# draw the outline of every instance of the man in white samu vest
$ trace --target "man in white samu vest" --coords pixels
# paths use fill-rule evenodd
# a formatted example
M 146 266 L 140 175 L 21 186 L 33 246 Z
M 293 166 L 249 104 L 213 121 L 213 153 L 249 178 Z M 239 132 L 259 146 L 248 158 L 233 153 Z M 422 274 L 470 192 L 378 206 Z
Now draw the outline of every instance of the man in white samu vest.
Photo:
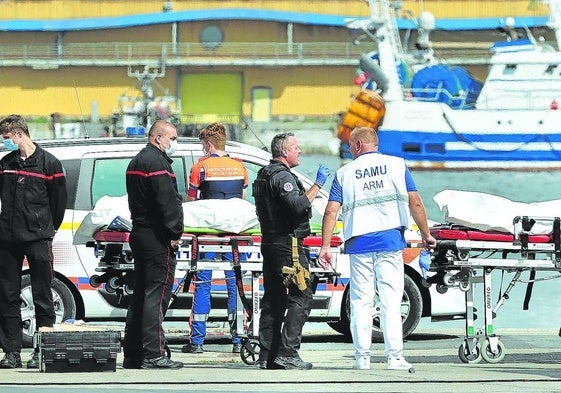
M 355 352 L 355 369 L 370 369 L 372 334 L 372 310 L 375 291 L 378 290 L 381 308 L 381 326 L 384 338 L 388 369 L 408 369 L 412 367 L 403 357 L 402 323 L 400 310 L 404 284 L 403 249 L 407 246 L 403 235 L 411 216 L 419 228 L 424 248 L 434 247 L 436 243 L 428 228 L 425 209 L 411 174 L 403 159 L 378 153 L 378 138 L 375 129 L 360 126 L 352 131 L 349 141 L 353 161 L 340 168 L 336 173 L 323 219 L 322 244 L 319 260 L 326 270 L 331 262 L 330 242 L 340 207 L 342 211 L 344 244 L 344 252 L 350 255 L 350 287 L 351 331 Z

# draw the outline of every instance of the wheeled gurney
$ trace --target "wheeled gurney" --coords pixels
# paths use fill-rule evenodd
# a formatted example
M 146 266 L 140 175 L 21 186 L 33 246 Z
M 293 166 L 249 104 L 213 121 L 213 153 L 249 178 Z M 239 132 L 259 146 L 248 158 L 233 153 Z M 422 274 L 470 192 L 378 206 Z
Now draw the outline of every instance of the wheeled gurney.
M 560 278 L 561 266 L 560 218 L 517 216 L 513 219 L 514 233 L 493 231 L 483 231 L 460 225 L 438 225 L 430 229 L 437 241 L 437 245 L 431 257 L 430 271 L 437 272 L 427 280 L 429 284 L 437 284 L 437 291 L 444 291 L 451 287 L 456 287 L 465 292 L 466 320 L 465 337 L 458 351 L 460 360 L 465 363 L 478 363 L 482 359 L 490 363 L 499 363 L 505 357 L 505 348 L 494 328 L 493 319 L 516 283 L 521 281 L 521 274 L 526 271 L 530 272 L 526 297 L 528 301 L 535 278 L 535 271 L 549 271 L 558 273 L 554 278 Z M 514 272 L 514 276 L 505 291 L 494 305 L 491 281 L 491 275 L 494 270 Z M 474 323 L 475 319 L 474 295 L 476 284 L 483 283 L 484 319 L 484 326 L 477 330 Z M 550 225 L 551 231 L 547 234 L 533 234 L 532 229 L 536 223 Z
M 219 233 L 213 234 L 196 233 L 183 233 L 177 252 L 177 269 L 186 273 L 174 290 L 171 302 L 173 303 L 180 291 L 188 291 L 193 275 L 199 270 L 221 271 L 232 270 L 236 273 L 236 284 L 238 291 L 238 303 L 237 330 L 242 338 L 241 360 L 249 366 L 257 362 L 259 351 L 258 339 L 260 304 L 260 280 L 262 272 L 262 262 L 260 258 L 260 236 Z M 95 248 L 95 253 L 100 259 L 96 271 L 102 274 L 90 277 L 90 285 L 98 287 L 104 284 L 107 291 L 112 291 L 122 294 L 131 294 L 134 289 L 134 263 L 129 244 L 129 232 L 102 229 L 95 232 L 93 236 L 95 242 L 88 244 Z M 321 236 L 310 236 L 304 239 L 304 247 L 314 250 L 313 255 L 309 254 L 312 291 L 314 292 L 319 281 L 329 282 L 336 280 L 337 272 L 326 272 L 314 262 L 321 243 Z M 250 298 L 246 297 L 243 276 L 250 276 Z M 219 257 L 225 253 L 232 253 L 232 261 L 223 260 Z M 337 247 L 341 244 L 339 238 L 333 237 L 332 246 Z M 212 254 L 214 259 L 206 259 L 207 254 Z

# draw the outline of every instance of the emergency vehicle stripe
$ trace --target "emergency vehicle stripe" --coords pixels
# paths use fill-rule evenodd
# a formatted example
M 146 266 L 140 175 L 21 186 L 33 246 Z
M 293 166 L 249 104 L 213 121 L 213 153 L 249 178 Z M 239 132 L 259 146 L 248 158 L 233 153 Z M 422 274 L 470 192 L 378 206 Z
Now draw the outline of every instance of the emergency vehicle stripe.
M 175 177 L 175 174 L 165 170 L 160 171 L 150 172 L 149 173 L 141 171 L 135 170 L 130 170 L 126 172 L 126 175 L 135 175 L 145 177 L 150 177 L 162 175 L 167 175 L 173 178 Z
M 41 178 L 47 180 L 53 180 L 54 178 L 63 177 L 65 176 L 64 173 L 56 173 L 52 175 L 48 175 L 40 173 L 26 171 L 18 170 L 3 170 L 5 171 L 0 171 L 0 175 L 7 174 L 13 174 L 17 175 L 34 177 Z

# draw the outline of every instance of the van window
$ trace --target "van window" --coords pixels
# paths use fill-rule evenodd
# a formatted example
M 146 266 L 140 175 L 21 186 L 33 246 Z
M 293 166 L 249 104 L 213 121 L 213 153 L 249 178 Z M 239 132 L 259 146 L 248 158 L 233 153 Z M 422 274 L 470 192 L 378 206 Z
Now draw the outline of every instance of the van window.
M 125 158 L 118 158 L 96 159 L 94 164 L 92 184 L 91 188 L 92 196 L 92 201 L 94 205 L 99 199 L 105 195 L 115 197 L 126 195 L 126 182 L 125 175 L 126 169 L 131 159 L 129 156 Z M 182 195 L 182 200 L 185 200 L 185 176 L 183 158 L 177 157 L 173 159 L 172 167 L 176 176 L 179 193 Z
M 95 205 L 99 199 L 105 195 L 113 197 L 124 196 L 126 192 L 125 171 L 131 159 L 132 158 L 129 157 L 125 158 L 121 158 L 99 159 L 95 160 L 94 167 L 91 191 L 92 193 L 92 202 Z
M 180 195 L 182 196 L 182 201 L 186 201 L 186 193 L 187 177 L 184 169 L 186 164 L 184 164 L 185 158 L 183 157 L 170 157 L 173 159 L 172 168 L 176 176 L 178 190 Z
M 74 205 L 76 198 L 77 185 L 78 181 L 78 176 L 80 168 L 80 159 L 75 159 L 71 160 L 60 160 L 63 167 L 66 179 L 67 197 L 67 202 L 66 209 L 74 209 Z
M 246 199 L 253 204 L 255 204 L 255 203 L 252 190 L 253 182 L 255 181 L 258 171 L 264 166 L 250 162 L 245 161 L 243 162 L 248 172 L 249 183 L 248 186 L 246 190 Z

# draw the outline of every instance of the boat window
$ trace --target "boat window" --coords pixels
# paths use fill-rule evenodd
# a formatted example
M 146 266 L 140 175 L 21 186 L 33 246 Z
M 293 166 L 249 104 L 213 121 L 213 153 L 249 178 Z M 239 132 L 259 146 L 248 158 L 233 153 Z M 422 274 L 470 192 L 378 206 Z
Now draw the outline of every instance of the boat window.
M 557 66 L 556 64 L 551 64 L 550 66 L 549 64 L 545 72 L 545 75 L 553 75 L 555 70 L 556 70 Z
M 420 153 L 421 151 L 421 145 L 418 143 L 403 143 L 402 147 L 402 151 L 405 152 L 416 153 Z
M 504 69 L 503 72 L 504 75 L 511 75 L 515 73 L 517 68 L 517 65 L 515 64 L 507 64 Z
M 427 153 L 438 153 L 442 154 L 446 153 L 446 149 L 444 144 L 438 143 L 439 144 L 431 143 L 430 144 L 426 144 L 425 149 Z

